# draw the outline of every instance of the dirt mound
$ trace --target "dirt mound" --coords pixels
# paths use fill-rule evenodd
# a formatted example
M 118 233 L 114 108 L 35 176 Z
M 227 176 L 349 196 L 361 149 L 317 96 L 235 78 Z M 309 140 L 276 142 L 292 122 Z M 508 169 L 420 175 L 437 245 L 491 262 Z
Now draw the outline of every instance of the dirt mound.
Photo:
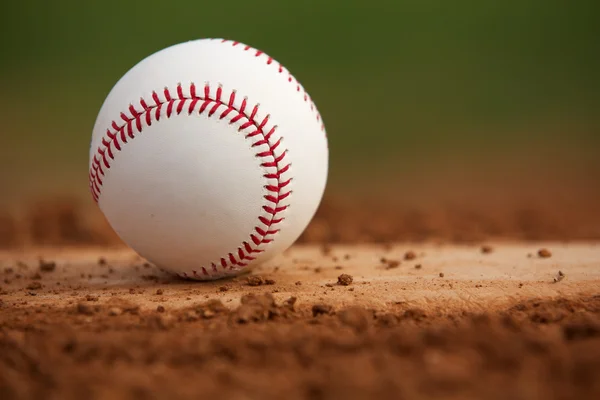
M 142 312 L 113 304 L 85 307 L 75 305 L 63 310 L 50 307 L 14 309 L 3 307 L 0 316 L 0 394 L 3 399 L 22 398 L 196 398 L 200 395 L 228 399 L 247 398 L 280 399 L 284 393 L 288 399 L 316 398 L 320 399 L 409 398 L 547 398 L 562 397 L 589 399 L 600 397 L 600 297 L 553 301 L 527 301 L 494 313 L 452 314 L 427 313 L 417 309 L 406 309 L 387 314 L 356 307 L 337 309 L 315 314 L 308 308 L 295 309 L 292 299 L 277 304 L 269 294 L 247 296 L 236 309 L 229 310 L 216 302 L 206 303 L 175 311 L 161 310 Z

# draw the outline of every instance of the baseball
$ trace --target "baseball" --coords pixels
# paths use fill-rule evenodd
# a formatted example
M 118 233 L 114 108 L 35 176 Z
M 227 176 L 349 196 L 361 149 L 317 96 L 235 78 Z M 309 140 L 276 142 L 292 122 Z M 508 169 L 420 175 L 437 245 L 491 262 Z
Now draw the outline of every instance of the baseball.
M 282 252 L 298 238 L 313 217 L 320 202 L 326 185 L 328 168 L 328 148 L 325 128 L 317 108 L 300 83 L 280 64 L 263 52 L 238 42 L 219 39 L 201 39 L 171 46 L 145 58 L 126 73 L 114 86 L 103 103 L 94 125 L 90 149 L 89 172 L 89 187 L 94 200 L 120 238 L 140 255 L 159 267 L 187 278 L 205 280 L 237 274 Z

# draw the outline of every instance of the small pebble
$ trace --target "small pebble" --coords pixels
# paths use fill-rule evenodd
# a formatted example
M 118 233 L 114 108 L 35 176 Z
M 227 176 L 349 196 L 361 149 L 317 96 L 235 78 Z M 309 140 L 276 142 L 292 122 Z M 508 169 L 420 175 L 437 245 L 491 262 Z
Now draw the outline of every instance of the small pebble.
M 484 254 L 488 254 L 493 252 L 493 248 L 491 246 L 487 245 L 483 245 L 481 248 L 481 252 Z
M 33 282 L 28 285 L 27 285 L 26 289 L 31 290 L 38 290 L 42 288 L 42 284 L 39 282 Z
M 39 266 L 40 271 L 45 272 L 51 272 L 55 270 L 56 268 L 56 263 L 54 262 L 48 262 L 40 259 Z
M 539 250 L 538 251 L 538 256 L 541 258 L 548 258 L 552 256 L 551 252 L 548 250 L 544 248 Z
M 264 282 L 262 277 L 258 276 L 251 276 L 247 278 L 247 282 L 248 286 L 259 286 L 263 284 Z

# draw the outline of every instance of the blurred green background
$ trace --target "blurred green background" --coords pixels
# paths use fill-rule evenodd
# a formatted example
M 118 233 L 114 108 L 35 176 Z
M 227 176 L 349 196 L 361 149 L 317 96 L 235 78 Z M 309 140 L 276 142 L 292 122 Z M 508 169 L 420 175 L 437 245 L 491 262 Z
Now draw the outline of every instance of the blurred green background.
M 87 195 L 87 158 L 91 130 L 98 110 L 113 84 L 133 65 L 151 53 L 178 42 L 205 37 L 221 37 L 238 40 L 263 50 L 285 65 L 305 86 L 322 113 L 330 139 L 332 187 L 344 187 L 349 180 L 374 174 L 395 176 L 427 170 L 442 171 L 457 165 L 473 166 L 495 164 L 506 167 L 531 158 L 541 169 L 558 165 L 588 169 L 597 167 L 600 156 L 600 9 L 596 0 L 567 1 L 551 0 L 493 1 L 372 0 L 368 1 L 286 1 L 280 0 L 226 1 L 43 1 L 26 0 L 1 3 L 0 112 L 2 123 L 0 145 L 1 179 L 6 197 L 70 190 Z

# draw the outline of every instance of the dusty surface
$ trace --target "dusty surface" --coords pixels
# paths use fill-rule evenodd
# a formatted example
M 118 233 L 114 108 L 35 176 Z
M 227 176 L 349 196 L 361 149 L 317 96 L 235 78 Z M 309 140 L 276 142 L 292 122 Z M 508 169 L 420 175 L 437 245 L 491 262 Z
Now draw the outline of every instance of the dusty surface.
M 592 399 L 600 397 L 600 243 L 533 243 L 489 242 L 483 245 L 413 244 L 337 246 L 298 246 L 270 263 L 238 278 L 207 283 L 186 282 L 158 270 L 124 248 L 41 248 L 3 251 L 0 255 L 0 398 L 197 398 L 201 396 L 234 399 L 438 398 L 565 398 Z
M 356 187 L 377 197 L 360 200 L 359 193 L 340 197 L 328 195 L 296 247 L 268 264 L 238 278 L 205 283 L 183 281 L 156 269 L 123 246 L 91 203 L 44 198 L 38 203 L 22 203 L 20 208 L 0 211 L 0 399 L 196 399 L 200 397 L 226 399 L 434 399 L 600 399 L 600 190 L 596 176 L 561 178 L 556 171 L 523 182 L 517 169 L 495 180 L 483 172 L 479 184 L 437 179 L 428 183 L 408 177 L 392 182 L 394 193 Z
M 98 298 L 96 304 L 102 304 L 116 297 L 132 301 L 144 309 L 154 309 L 161 304 L 170 309 L 184 307 L 209 299 L 218 299 L 230 308 L 238 306 L 241 296 L 248 293 L 271 292 L 277 301 L 296 296 L 298 306 L 324 302 L 336 306 L 358 305 L 383 310 L 409 306 L 427 309 L 442 309 L 447 313 L 454 311 L 485 311 L 524 299 L 537 297 L 549 299 L 567 295 L 600 295 L 600 243 L 580 243 L 564 244 L 549 242 L 524 244 L 492 243 L 488 253 L 482 251 L 482 246 L 466 245 L 399 244 L 394 246 L 371 245 L 333 246 L 298 245 L 272 261 L 236 278 L 203 283 L 186 281 L 155 268 L 128 249 L 57 248 L 17 250 L 0 252 L 0 265 L 4 268 L 2 298 L 6 306 L 19 307 L 24 300 L 30 306 L 49 304 L 56 307 L 66 307 L 90 295 Z M 352 283 L 340 283 L 338 278 L 343 275 L 349 276 Z M 565 276 L 558 282 L 553 282 L 560 270 Z M 539 255 L 545 252 L 552 254 L 546 258 Z

